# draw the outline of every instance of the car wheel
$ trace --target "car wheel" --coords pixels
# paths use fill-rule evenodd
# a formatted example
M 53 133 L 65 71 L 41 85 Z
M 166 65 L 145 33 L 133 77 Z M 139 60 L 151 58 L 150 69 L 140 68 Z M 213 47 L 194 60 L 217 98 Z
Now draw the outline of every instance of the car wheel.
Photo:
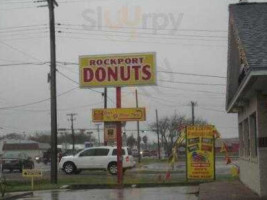
M 63 169 L 66 174 L 71 174 L 75 172 L 75 168 L 76 168 L 74 164 L 71 162 L 67 162 L 66 164 L 65 162 Z
M 115 163 L 110 163 L 108 167 L 108 170 L 110 174 L 115 175 L 117 174 L 117 163 L 113 162 Z

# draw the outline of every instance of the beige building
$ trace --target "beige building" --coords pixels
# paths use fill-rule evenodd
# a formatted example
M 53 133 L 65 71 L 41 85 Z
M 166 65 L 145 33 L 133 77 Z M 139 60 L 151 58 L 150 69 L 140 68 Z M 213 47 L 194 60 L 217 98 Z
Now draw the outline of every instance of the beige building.
M 228 113 L 238 113 L 240 149 L 240 178 L 242 182 L 262 197 L 267 197 L 267 109 L 267 3 L 240 3 L 229 6 L 228 60 L 227 85 L 227 90 L 226 109 Z

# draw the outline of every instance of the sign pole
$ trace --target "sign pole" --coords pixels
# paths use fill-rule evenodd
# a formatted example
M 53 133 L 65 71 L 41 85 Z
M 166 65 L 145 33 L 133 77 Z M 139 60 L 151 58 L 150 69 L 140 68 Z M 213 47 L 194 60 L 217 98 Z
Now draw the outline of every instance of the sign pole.
M 140 137 L 140 133 L 139 128 L 140 130 L 139 125 L 139 121 L 137 121 L 137 141 L 138 155 L 138 160 L 139 164 L 141 161 L 140 146 L 141 138 Z M 138 108 L 138 96 L 137 89 L 135 90 L 136 102 L 136 108 Z
M 31 180 L 31 188 L 33 191 L 34 187 L 34 180 L 32 179 L 34 179 L 32 175 Z
M 117 182 L 119 186 L 122 186 L 123 175 L 122 162 L 122 144 L 121 127 L 121 122 L 117 122 Z M 121 108 L 121 87 L 117 87 L 116 90 L 116 106 L 117 108 Z

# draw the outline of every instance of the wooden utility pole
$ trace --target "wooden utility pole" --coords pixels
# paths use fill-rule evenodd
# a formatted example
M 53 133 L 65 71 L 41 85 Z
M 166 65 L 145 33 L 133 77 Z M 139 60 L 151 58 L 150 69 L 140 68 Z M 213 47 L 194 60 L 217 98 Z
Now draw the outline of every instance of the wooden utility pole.
M 66 115 L 70 117 L 71 118 L 67 120 L 71 121 L 71 125 L 72 139 L 72 151 L 74 155 L 75 149 L 75 136 L 73 124 L 73 121 L 77 119 L 74 118 L 74 116 L 78 114 L 72 113 Z
M 158 144 L 158 158 L 161 159 L 160 150 L 160 146 L 159 133 L 159 129 L 158 116 L 158 112 L 156 108 L 156 116 L 157 130 Z
M 54 0 L 47 0 L 49 11 L 49 17 L 50 37 L 50 57 L 51 61 L 50 62 L 50 87 L 51 107 L 51 173 L 50 180 L 52 184 L 57 184 L 57 107 L 56 86 L 56 54 L 55 33 L 55 26 L 54 9 L 54 5 L 58 6 L 57 2 Z
M 137 121 L 137 142 L 138 156 L 138 161 L 140 164 L 141 160 L 140 147 L 141 138 L 140 137 L 140 132 L 139 121 Z M 136 108 L 138 108 L 138 93 L 136 88 L 135 92 L 136 100 Z
M 191 101 L 192 117 L 192 125 L 196 124 L 195 123 L 195 116 L 194 109 L 196 105 L 196 102 Z

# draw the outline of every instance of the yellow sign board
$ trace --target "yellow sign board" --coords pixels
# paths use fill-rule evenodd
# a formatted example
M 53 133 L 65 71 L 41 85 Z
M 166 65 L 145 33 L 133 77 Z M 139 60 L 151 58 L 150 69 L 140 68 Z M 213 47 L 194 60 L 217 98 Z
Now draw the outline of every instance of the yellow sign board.
M 22 174 L 23 177 L 42 177 L 42 171 L 41 170 L 33 169 L 23 169 Z
M 156 85 L 156 62 L 155 53 L 134 53 L 130 54 L 124 54 L 102 55 L 94 55 L 81 56 L 79 57 L 80 77 L 80 87 L 83 88 L 97 87 L 122 86 L 152 85 Z
M 117 139 L 116 134 L 117 126 L 116 128 L 116 123 L 112 123 L 109 122 L 105 123 L 104 130 L 104 142 L 106 142 L 108 144 L 112 144 L 112 143 L 114 144 L 115 143 Z
M 107 122 L 126 121 L 145 121 L 146 119 L 146 115 L 145 108 L 111 108 L 109 109 L 93 109 L 92 112 L 92 116 L 93 122 Z
M 214 126 L 208 125 L 197 125 L 195 126 L 187 126 L 186 131 L 186 140 L 187 146 L 186 150 L 187 156 L 187 180 L 211 180 L 215 179 L 215 161 L 214 140 L 215 142 L 214 135 Z

